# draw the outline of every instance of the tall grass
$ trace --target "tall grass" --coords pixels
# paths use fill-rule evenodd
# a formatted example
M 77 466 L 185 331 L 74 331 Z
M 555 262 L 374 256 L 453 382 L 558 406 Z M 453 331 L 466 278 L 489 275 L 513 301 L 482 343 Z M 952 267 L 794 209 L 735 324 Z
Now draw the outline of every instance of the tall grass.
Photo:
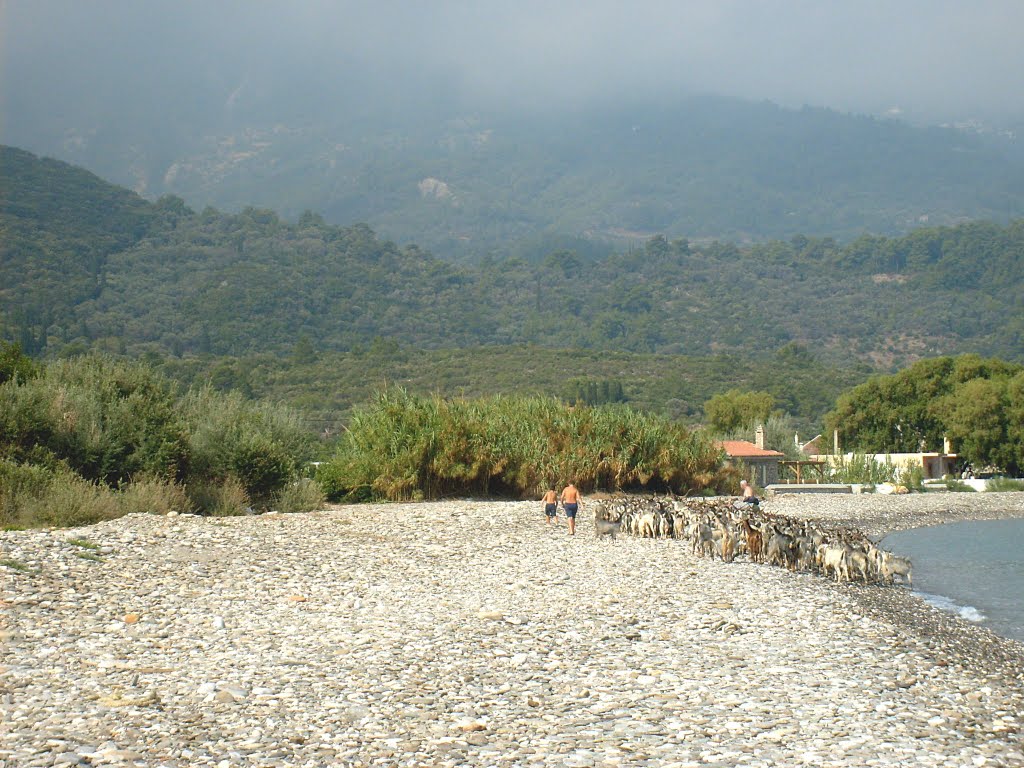
M 230 475 L 215 481 L 203 480 L 195 482 L 188 487 L 188 496 L 193 503 L 206 514 L 217 517 L 245 515 L 250 508 L 251 502 L 242 482 L 236 477 Z
M 331 498 L 408 500 L 460 495 L 534 496 L 544 488 L 574 480 L 582 490 L 604 489 L 669 490 L 680 493 L 716 485 L 723 477 L 719 474 L 720 453 L 703 432 L 692 432 L 663 418 L 618 406 L 570 407 L 555 399 L 536 397 L 496 397 L 471 400 L 413 396 L 399 388 L 378 393 L 372 404 L 356 411 L 336 456 L 321 466 L 318 476 Z
M 312 512 L 322 508 L 325 500 L 325 496 L 319 484 L 311 478 L 303 477 L 289 483 L 275 494 L 274 505 L 278 511 L 288 513 Z
M 176 385 L 144 364 L 97 355 L 48 363 L 32 377 L 11 376 L 0 383 L 0 521 L 9 526 L 53 526 L 86 524 L 132 512 L 196 511 L 211 514 L 240 514 L 249 506 L 267 508 L 283 498 L 292 509 L 306 506 L 318 497 L 316 489 L 305 483 L 298 489 L 299 468 L 311 458 L 313 439 L 291 410 L 246 399 L 236 393 L 223 394 L 206 387 L 180 393 Z
M 976 492 L 976 490 L 973 486 L 956 479 L 947 479 L 945 482 L 946 490 L 952 492 Z
M 0 526 L 5 528 L 46 527 L 73 527 L 87 525 L 133 513 L 165 514 L 171 510 L 188 511 L 193 507 L 182 486 L 162 478 L 142 477 L 136 481 L 123 483 L 116 490 L 100 482 L 89 481 L 66 467 L 59 466 L 55 469 L 21 464 L 0 458 Z
M 118 487 L 117 501 L 123 514 L 139 513 L 166 514 L 171 511 L 188 512 L 196 507 L 190 500 L 185 487 L 161 477 L 147 477 L 143 476 Z
M 115 493 L 105 485 L 87 480 L 64 467 L 54 471 L 46 468 L 20 465 L 13 462 L 0 460 L 0 524 L 5 528 L 44 527 L 71 527 L 90 524 L 120 516 L 122 512 Z

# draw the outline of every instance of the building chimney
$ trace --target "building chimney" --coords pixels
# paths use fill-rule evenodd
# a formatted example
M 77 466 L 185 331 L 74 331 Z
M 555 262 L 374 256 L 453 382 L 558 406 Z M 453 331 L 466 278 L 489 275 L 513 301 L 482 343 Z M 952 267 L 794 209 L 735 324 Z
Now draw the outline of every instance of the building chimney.
M 943 438 L 943 453 L 948 455 L 953 453 L 951 441 L 950 441 L 949 437 L 944 435 Z
M 755 435 L 755 444 L 758 448 L 763 449 L 765 448 L 765 431 L 763 425 L 759 425 L 756 430 Z

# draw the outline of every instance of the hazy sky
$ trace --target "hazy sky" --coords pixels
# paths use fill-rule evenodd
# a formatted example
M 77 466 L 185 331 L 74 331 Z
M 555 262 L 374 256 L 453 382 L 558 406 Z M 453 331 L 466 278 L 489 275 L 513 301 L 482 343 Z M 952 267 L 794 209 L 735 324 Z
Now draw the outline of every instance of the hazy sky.
M 988 118 L 1024 117 L 1024 44 L 1024 0 L 660 0 L 645 2 L 522 0 L 500 2 L 443 0 L 352 2 L 317 0 L 0 0 L 0 110 L 54 104 L 72 96 L 107 109 L 118 100 L 192 97 L 220 104 L 242 103 L 261 89 L 266 101 L 348 77 L 378 83 L 390 99 L 410 85 L 419 94 L 437 87 L 472 101 L 544 108 L 557 103 L 585 104 L 633 96 L 667 98 L 686 89 L 796 105 L 808 104 L 878 114 L 897 107 L 909 116 L 938 122 L 976 115 Z

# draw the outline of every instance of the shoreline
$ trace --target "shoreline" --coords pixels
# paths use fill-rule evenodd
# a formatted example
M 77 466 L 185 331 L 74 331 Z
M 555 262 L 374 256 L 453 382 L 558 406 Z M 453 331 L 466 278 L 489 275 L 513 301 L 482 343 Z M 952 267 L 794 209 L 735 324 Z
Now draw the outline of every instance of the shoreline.
M 863 494 L 793 494 L 778 493 L 768 501 L 768 510 L 792 516 L 819 519 L 859 528 L 876 542 L 895 532 L 956 522 L 1024 518 L 1024 492 L 947 493 L 936 493 L 889 495 Z
M 903 588 L 847 585 L 763 565 L 696 558 L 681 541 L 626 538 L 596 540 L 586 503 L 577 537 L 546 526 L 538 502 L 450 500 L 424 503 L 339 506 L 318 513 L 227 518 L 132 516 L 80 529 L 0 533 L 0 557 L 30 570 L 0 569 L 4 651 L 0 669 L 0 765 L 207 766 L 331 766 L 408 765 L 695 766 L 707 764 L 859 766 L 916 760 L 923 765 L 1023 765 L 1024 646 L 938 610 Z M 1024 517 L 1024 493 L 977 499 L 907 502 L 901 497 L 775 499 L 769 509 L 786 514 L 863 521 L 867 531 L 990 516 Z
M 973 493 L 914 494 L 878 496 L 870 494 L 832 494 L 822 517 L 820 504 L 815 515 L 814 495 L 777 494 L 769 509 L 796 517 L 813 517 L 858 527 L 878 542 L 895 532 L 954 523 L 1009 519 L 1024 519 L 1024 494 L 1017 492 L 1001 493 Z M 942 651 L 952 649 L 963 662 L 975 668 L 996 667 L 996 673 L 1024 683 L 1024 642 L 1002 636 L 987 627 L 953 614 L 929 603 L 918 593 L 911 590 L 886 588 L 855 594 L 863 612 L 900 627 L 902 631 Z

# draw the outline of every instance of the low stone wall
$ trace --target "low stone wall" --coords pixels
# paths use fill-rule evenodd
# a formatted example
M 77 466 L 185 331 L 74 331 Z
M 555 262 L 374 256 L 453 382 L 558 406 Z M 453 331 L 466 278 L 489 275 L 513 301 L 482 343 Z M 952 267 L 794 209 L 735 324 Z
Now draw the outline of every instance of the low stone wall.
M 772 496 L 780 494 L 831 493 L 839 493 L 846 494 L 853 493 L 853 486 L 850 484 L 803 483 L 799 484 L 776 484 L 770 485 L 765 488 L 766 492 Z

